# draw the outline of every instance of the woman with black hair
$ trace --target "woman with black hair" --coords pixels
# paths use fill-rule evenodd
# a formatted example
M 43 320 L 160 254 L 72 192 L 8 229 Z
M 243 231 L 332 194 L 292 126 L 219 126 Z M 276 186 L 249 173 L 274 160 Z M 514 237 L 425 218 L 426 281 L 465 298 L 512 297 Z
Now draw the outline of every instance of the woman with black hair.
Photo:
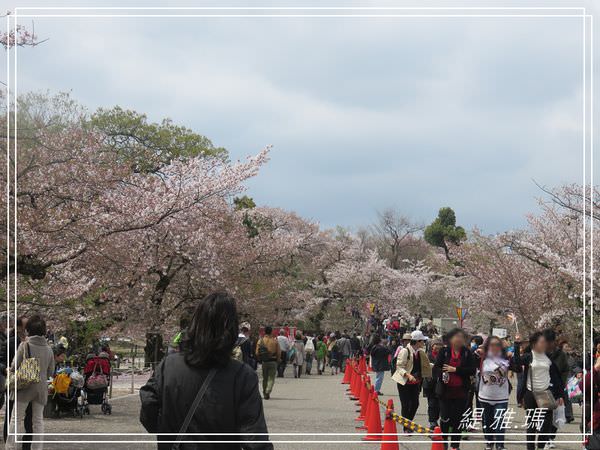
M 529 343 L 531 352 L 524 355 L 522 359 L 523 369 L 523 384 L 517 393 L 517 401 L 529 412 L 536 410 L 543 415 L 535 423 L 527 425 L 527 449 L 532 450 L 536 449 L 536 437 L 537 439 L 537 448 L 544 448 L 552 431 L 553 423 L 553 410 L 558 405 L 563 405 L 564 385 L 558 368 L 547 355 L 547 342 L 542 332 L 535 332 L 530 336 Z
M 508 376 L 509 370 L 517 373 L 522 370 L 520 358 L 520 336 L 515 337 L 513 357 L 507 357 L 502 340 L 496 336 L 490 336 L 478 350 L 480 354 L 479 376 L 477 393 L 480 407 L 483 408 L 483 427 L 486 443 L 486 450 L 491 450 L 495 444 L 497 450 L 504 450 L 504 433 L 505 429 L 502 425 L 502 418 L 506 414 L 511 386 Z
M 201 300 L 195 310 L 181 347 L 183 351 L 167 355 L 157 367 L 149 381 L 140 389 L 141 405 L 140 421 L 149 433 L 173 433 L 159 435 L 158 449 L 172 449 L 174 440 L 181 444 L 187 441 L 205 441 L 201 444 L 186 444 L 186 448 L 219 449 L 273 449 L 272 444 L 268 443 L 268 438 L 262 403 L 259 393 L 257 376 L 250 366 L 232 358 L 232 352 L 238 335 L 238 321 L 235 300 L 226 293 L 213 293 Z M 239 440 L 239 443 L 221 444 L 211 442 Z M 188 437 L 185 433 L 208 433 L 205 435 L 192 435 Z M 230 435 L 225 433 L 241 433 L 237 435 Z
M 471 387 L 471 377 L 475 374 L 477 363 L 475 356 L 466 348 L 466 334 L 461 328 L 455 328 L 448 332 L 446 336 L 447 346 L 442 348 L 438 354 L 436 361 L 433 367 L 433 378 L 436 382 L 435 390 L 440 402 L 440 425 L 444 436 L 444 440 L 450 442 L 450 449 L 458 449 L 460 445 L 461 435 L 460 423 L 468 407 L 468 394 Z

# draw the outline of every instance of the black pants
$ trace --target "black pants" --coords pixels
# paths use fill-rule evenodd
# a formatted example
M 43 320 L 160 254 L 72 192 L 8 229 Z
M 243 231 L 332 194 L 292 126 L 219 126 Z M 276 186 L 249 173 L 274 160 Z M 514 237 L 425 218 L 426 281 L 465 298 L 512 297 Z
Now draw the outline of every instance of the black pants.
M 30 450 L 32 437 L 29 433 L 33 433 L 32 416 L 32 408 L 30 403 L 27 407 L 25 414 L 24 425 L 24 429 L 27 434 L 23 435 L 22 440 L 25 441 L 30 441 L 22 443 L 22 450 Z M 8 421 L 11 416 L 14 405 L 14 400 L 10 400 L 6 403 L 7 407 L 5 413 L 5 417 L 3 433 L 4 441 L 5 443 L 7 441 L 8 433 Z
M 550 435 L 544 435 L 544 433 L 553 433 L 553 411 L 549 410 L 546 410 L 541 421 L 542 422 L 541 427 L 539 430 L 530 423 L 527 430 L 527 450 L 534 450 L 536 447 L 536 436 L 537 438 L 537 448 L 543 448 L 549 439 Z M 534 410 L 538 407 L 534 396 L 532 392 L 526 389 L 524 396 L 523 401 L 526 410 Z
M 397 387 L 401 404 L 401 416 L 412 421 L 414 418 L 418 409 L 419 405 L 420 384 L 404 384 L 406 385 L 397 384 Z
M 284 377 L 285 367 L 286 369 L 287 357 L 287 352 L 285 352 L 281 351 L 281 358 L 279 364 L 278 362 L 277 371 L 277 376 L 280 377 Z
M 428 406 L 428 420 L 430 424 L 438 423 L 440 416 L 440 403 L 438 397 L 432 392 L 427 396 Z
M 451 399 L 442 398 L 439 400 L 440 404 L 440 424 L 441 430 L 444 436 L 444 441 L 450 442 L 450 447 L 458 449 L 462 438 L 460 426 L 461 421 L 467 409 L 467 404 L 468 400 L 466 396 L 461 398 Z M 450 436 L 449 433 L 457 433 L 454 435 Z

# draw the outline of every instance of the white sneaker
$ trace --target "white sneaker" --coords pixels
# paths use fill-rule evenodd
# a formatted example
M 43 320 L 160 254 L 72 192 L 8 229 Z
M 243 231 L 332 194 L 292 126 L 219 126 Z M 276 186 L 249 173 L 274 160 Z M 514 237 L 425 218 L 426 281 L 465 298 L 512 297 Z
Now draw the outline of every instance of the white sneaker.
M 545 450 L 550 449 L 552 449 L 556 447 L 556 446 L 553 441 L 554 440 L 551 440 L 546 443 L 544 448 Z

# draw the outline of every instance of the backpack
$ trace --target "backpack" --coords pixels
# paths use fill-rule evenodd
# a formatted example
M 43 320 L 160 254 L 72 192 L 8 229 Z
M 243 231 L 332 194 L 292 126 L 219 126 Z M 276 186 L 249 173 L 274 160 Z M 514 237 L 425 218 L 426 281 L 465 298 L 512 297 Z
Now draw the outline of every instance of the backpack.
M 257 358 L 260 362 L 263 362 L 268 361 L 272 357 L 268 349 L 264 343 L 262 338 L 258 341 Z
M 288 361 L 292 361 L 294 358 L 296 353 L 296 349 L 294 345 L 293 344 L 289 350 L 288 349 L 287 355 L 287 359 Z
M 305 349 L 306 353 L 311 353 L 315 351 L 314 343 L 312 339 L 308 339 L 306 345 L 305 344 Z
M 64 372 L 62 373 L 58 373 L 54 378 L 52 382 L 53 389 L 55 394 L 67 394 L 71 383 L 71 377 Z

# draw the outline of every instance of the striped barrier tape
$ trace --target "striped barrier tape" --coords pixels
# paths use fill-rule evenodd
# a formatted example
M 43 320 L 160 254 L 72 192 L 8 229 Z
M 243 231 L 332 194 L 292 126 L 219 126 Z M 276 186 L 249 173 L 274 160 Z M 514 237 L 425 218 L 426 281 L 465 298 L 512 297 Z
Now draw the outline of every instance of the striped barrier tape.
M 391 419 L 399 424 L 412 430 L 418 433 L 430 434 L 434 431 L 428 427 L 422 426 L 392 411 L 389 414 Z M 387 410 L 387 404 L 381 400 L 377 399 L 378 403 Z M 361 375 L 360 371 L 353 365 L 352 368 L 356 374 Z
M 433 432 L 430 428 L 422 426 L 392 411 L 389 414 L 390 418 L 399 424 L 415 432 L 420 433 L 429 434 Z M 378 403 L 382 406 L 387 409 L 387 404 L 378 399 Z

